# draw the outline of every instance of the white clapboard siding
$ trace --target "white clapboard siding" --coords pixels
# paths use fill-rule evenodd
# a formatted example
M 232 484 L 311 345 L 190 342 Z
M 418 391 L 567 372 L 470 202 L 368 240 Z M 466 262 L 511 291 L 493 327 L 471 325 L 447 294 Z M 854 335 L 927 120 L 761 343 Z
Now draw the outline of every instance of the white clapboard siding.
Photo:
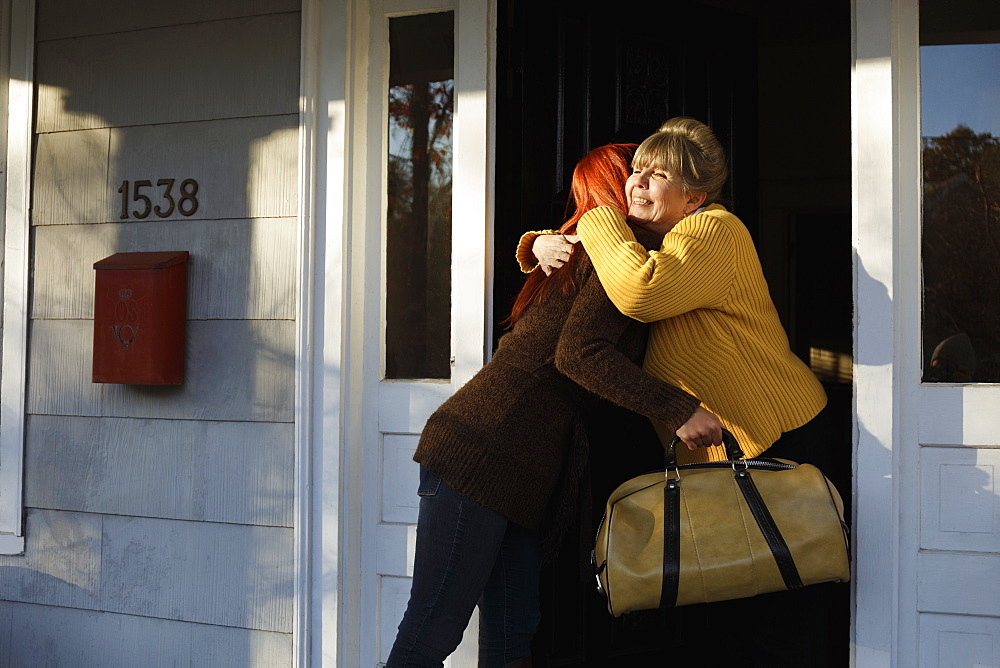
M 291 631 L 294 588 L 292 571 L 293 551 L 292 530 L 285 528 L 116 516 L 46 510 L 29 510 L 26 523 L 29 537 L 24 557 L 0 557 L 0 600 L 100 610 L 160 618 L 287 633 Z
M 37 40 L 42 41 L 88 35 L 114 33 L 188 23 L 194 23 L 273 13 L 298 11 L 302 0 L 213 0 L 209 3 L 202 0 L 172 0 L 168 3 L 157 0 L 37 0 Z
M 67 130 L 265 115 L 296 113 L 299 84 L 299 13 L 287 13 L 42 42 L 36 46 L 36 76 L 38 91 L 36 131 L 40 133 Z
M 25 552 L 24 556 L 0 556 L 0 600 L 19 601 L 88 609 L 100 609 L 101 569 L 102 515 L 29 510 L 27 511 Z
M 291 423 L 269 423 L 32 416 L 28 417 L 25 494 L 28 507 L 148 517 L 290 527 L 293 519 L 293 432 Z
M 195 419 L 237 421 L 291 422 L 293 418 L 294 381 L 294 321 L 240 320 L 188 321 L 187 326 L 185 380 L 184 386 L 161 387 L 91 383 L 93 324 L 90 320 L 36 320 L 31 323 L 29 342 L 28 414 Z
M 174 197 L 179 200 L 179 189 L 183 180 L 191 178 L 198 182 L 198 208 L 193 218 L 207 219 L 220 218 L 284 217 L 296 215 L 298 126 L 297 114 L 275 116 L 122 128 L 113 130 L 111 135 L 108 191 L 115 194 L 108 198 L 109 209 L 104 218 L 109 221 L 121 221 L 121 203 L 117 192 L 123 180 L 149 179 L 155 184 L 160 178 L 175 178 Z M 151 194 L 154 203 L 166 210 L 168 203 L 157 198 L 162 189 L 153 188 Z M 167 220 L 184 218 L 178 205 Z M 154 213 L 146 221 L 157 219 Z
M 103 516 L 101 568 L 101 597 L 102 609 L 116 612 L 270 631 L 291 632 L 294 593 L 292 529 L 112 516 Z
M 107 175 L 110 135 L 110 129 L 92 130 L 41 135 L 37 136 L 34 169 L 32 213 L 32 224 L 72 224 L 98 222 L 107 217 L 109 192 Z
M 247 220 L 173 221 L 128 225 L 86 225 L 37 227 L 34 234 L 34 287 L 32 295 L 32 317 L 36 319 L 85 319 L 93 317 L 95 262 L 117 252 L 189 250 L 187 317 L 193 319 L 292 319 L 295 314 L 295 218 L 270 218 Z
M 0 666 L 71 666 L 75 668 L 170 668 L 178 666 L 194 668 L 215 668 L 226 665 L 254 668 L 286 668 L 292 665 L 292 637 L 288 634 L 266 632 L 141 617 L 120 614 L 0 601 Z
M 56 225 L 115 222 L 143 224 L 166 220 L 284 217 L 297 215 L 297 115 L 276 116 L 43 134 L 38 136 L 38 159 L 35 169 L 35 200 L 32 221 L 34 225 Z M 163 196 L 167 186 L 155 186 L 160 179 L 173 179 L 172 196 L 176 204 L 170 216 L 162 218 L 151 212 L 146 219 L 135 219 L 134 212 L 144 209 L 129 198 L 126 204 L 127 219 L 122 220 L 122 200 L 118 191 L 126 179 L 132 192 L 136 180 L 148 180 L 154 185 L 142 191 L 161 212 L 170 211 L 168 200 Z M 181 184 L 186 178 L 197 181 L 197 208 L 192 216 L 184 216 L 179 205 Z

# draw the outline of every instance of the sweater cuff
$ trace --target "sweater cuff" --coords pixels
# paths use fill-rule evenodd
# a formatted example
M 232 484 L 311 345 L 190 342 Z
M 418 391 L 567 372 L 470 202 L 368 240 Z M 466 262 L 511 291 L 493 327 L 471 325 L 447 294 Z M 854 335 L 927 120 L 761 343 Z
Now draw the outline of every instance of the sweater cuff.
M 559 234 L 558 230 L 553 230 L 534 231 L 529 231 L 523 234 L 520 239 L 516 251 L 516 258 L 520 268 L 523 273 L 530 273 L 538 267 L 538 262 L 532 251 L 533 244 L 536 238 L 544 234 Z

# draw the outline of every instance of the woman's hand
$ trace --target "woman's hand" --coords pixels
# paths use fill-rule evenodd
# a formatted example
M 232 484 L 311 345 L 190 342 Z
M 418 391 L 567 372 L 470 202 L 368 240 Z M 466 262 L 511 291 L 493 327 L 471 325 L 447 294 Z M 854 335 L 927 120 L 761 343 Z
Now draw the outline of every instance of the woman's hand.
M 532 246 L 532 252 L 537 259 L 539 267 L 548 275 L 555 269 L 559 268 L 568 261 L 574 250 L 574 244 L 579 241 L 579 235 L 542 234 L 537 237 Z
M 690 450 L 694 450 L 698 447 L 705 447 L 722 444 L 722 424 L 717 416 L 702 407 L 698 407 L 690 418 L 676 431 L 676 435 L 687 445 Z

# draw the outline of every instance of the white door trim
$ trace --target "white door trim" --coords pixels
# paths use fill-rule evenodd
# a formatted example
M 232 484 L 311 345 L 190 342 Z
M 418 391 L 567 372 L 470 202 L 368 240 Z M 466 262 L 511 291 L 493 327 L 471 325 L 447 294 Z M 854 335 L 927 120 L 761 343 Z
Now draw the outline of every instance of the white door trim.
M 3 172 L 5 187 L 0 198 L 4 212 L 2 361 L 0 365 L 0 425 L 0 554 L 22 554 L 24 549 L 23 504 L 23 463 L 25 416 L 25 387 L 27 358 L 28 300 L 30 245 L 30 203 L 34 86 L 34 0 L 11 1 L 0 1 L 0 28 L 10 40 L 0 39 L 0 44 L 10 44 L 9 58 L 2 59 L 7 68 L 0 82 L 6 89 L 6 95 L 0 96 L 0 101 L 5 102 L 6 122 L 0 129 L 6 136 L 6 150 L 0 157 L 6 163 Z
M 896 129 L 894 135 L 896 236 L 894 270 L 896 285 L 894 304 L 895 319 L 893 330 L 896 372 L 895 465 L 898 551 L 896 608 L 896 621 L 894 633 L 895 666 L 927 665 L 928 658 L 919 656 L 918 565 L 921 538 L 920 529 L 921 504 L 919 415 L 921 375 L 921 307 L 922 293 L 921 266 L 921 207 L 922 197 L 919 63 L 918 0 L 895 0 L 894 5 L 895 49 L 894 84 Z
M 343 626 L 349 622 L 342 613 L 351 590 L 344 566 L 345 545 L 350 528 L 342 478 L 344 449 L 343 419 L 348 398 L 343 393 L 344 378 L 349 366 L 343 355 L 349 297 L 345 292 L 348 263 L 345 253 L 346 183 L 348 58 L 352 6 L 350 0 L 303 0 L 301 30 L 298 275 L 296 337 L 295 448 L 295 582 L 294 659 L 297 667 L 350 665 Z
M 893 78 L 896 98 L 895 121 L 896 258 L 894 271 L 896 286 L 894 334 L 897 401 L 895 474 L 898 512 L 897 614 L 894 632 L 895 666 L 977 663 L 995 665 L 999 655 L 995 648 L 1000 629 L 995 573 L 1000 562 L 997 546 L 997 529 L 980 533 L 954 530 L 955 519 L 995 509 L 994 473 L 986 474 L 987 483 L 977 480 L 945 481 L 946 470 L 993 470 L 1000 441 L 996 409 L 1000 396 L 998 383 L 922 383 L 922 207 L 920 47 L 918 0 L 894 0 L 895 65 Z M 946 638 L 978 633 L 991 638 L 992 652 L 968 644 L 964 657 L 943 649 Z
M 855 300 L 854 422 L 853 533 L 854 569 L 852 584 L 855 613 L 852 625 L 852 666 L 891 666 L 894 653 L 892 639 L 895 626 L 898 549 L 896 493 L 893 474 L 893 420 L 895 414 L 893 324 L 893 270 L 896 203 L 894 181 L 894 97 L 892 83 L 895 46 L 893 13 L 889 0 L 854 0 L 852 114 L 853 242 L 856 254 L 854 270 Z
M 920 198 L 919 185 L 918 69 L 916 54 L 916 0 L 854 0 L 852 35 L 852 130 L 853 225 L 855 301 L 853 551 L 854 555 L 852 642 L 852 666 L 916 666 L 915 552 L 912 548 L 919 512 L 900 501 L 916 498 L 917 454 L 913 393 L 919 382 L 919 360 L 912 359 L 917 331 L 906 330 L 919 320 L 919 230 L 916 223 Z
M 345 400 L 352 404 L 345 416 L 345 501 L 353 510 L 347 559 L 352 596 L 343 609 L 352 654 L 345 654 L 345 665 L 376 666 L 394 635 L 396 609 L 386 601 L 398 601 L 412 555 L 414 533 L 409 521 L 389 511 L 383 492 L 404 480 L 385 463 L 386 435 L 415 439 L 431 411 L 482 367 L 489 345 L 489 309 L 492 291 L 493 113 L 494 8 L 491 0 L 358 0 L 353 6 L 350 101 L 348 209 L 350 270 L 346 275 L 354 288 L 348 314 L 351 326 L 345 341 L 345 360 L 352 361 L 352 370 L 345 378 Z M 452 264 L 452 369 L 450 381 L 383 381 L 382 374 L 385 321 L 385 268 L 388 89 L 388 29 L 390 16 L 455 11 L 455 88 Z M 445 665 L 463 666 L 474 664 L 475 646 L 464 645 Z

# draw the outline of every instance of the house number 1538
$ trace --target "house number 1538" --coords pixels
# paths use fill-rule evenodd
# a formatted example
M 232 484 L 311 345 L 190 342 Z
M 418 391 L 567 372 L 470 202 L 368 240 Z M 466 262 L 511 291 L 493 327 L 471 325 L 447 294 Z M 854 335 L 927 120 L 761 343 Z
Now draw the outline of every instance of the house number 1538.
M 121 195 L 121 219 L 134 218 L 145 219 L 152 213 L 161 218 L 167 218 L 174 214 L 175 210 L 181 215 L 187 217 L 191 216 L 197 211 L 199 204 L 197 197 L 199 186 L 197 181 L 189 178 L 181 182 L 175 194 L 174 189 L 175 179 L 166 178 L 155 181 L 160 202 L 154 205 L 150 195 L 146 194 L 147 190 L 154 188 L 151 180 L 123 181 L 117 192 Z M 129 212 L 130 201 L 136 208 Z

